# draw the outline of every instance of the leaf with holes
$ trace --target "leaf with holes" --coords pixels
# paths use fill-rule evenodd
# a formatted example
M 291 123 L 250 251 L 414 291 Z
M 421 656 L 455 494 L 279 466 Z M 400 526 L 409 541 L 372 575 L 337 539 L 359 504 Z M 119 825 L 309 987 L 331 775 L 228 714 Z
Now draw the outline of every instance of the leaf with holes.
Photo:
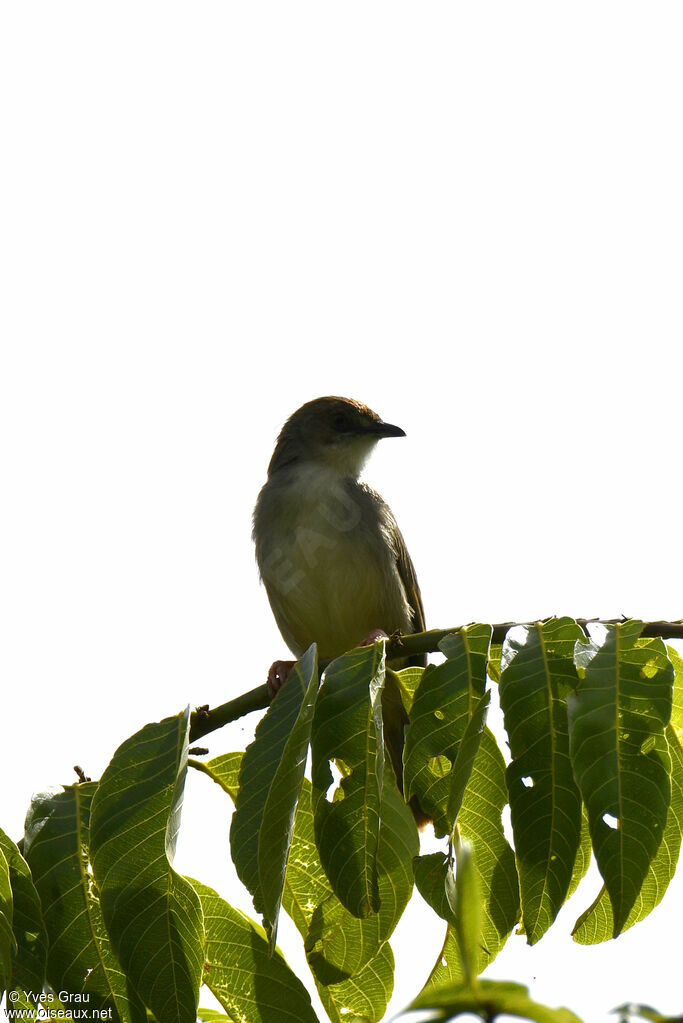
M 501 663 L 500 696 L 512 760 L 506 771 L 520 888 L 524 929 L 530 945 L 538 941 L 555 919 L 567 896 L 580 839 L 581 827 L 581 797 L 574 778 L 569 753 L 567 698 L 579 682 L 573 658 L 575 643 L 585 636 L 573 619 L 562 618 L 531 626 L 519 626 L 509 631 L 504 642 Z
M 490 691 L 486 691 L 475 704 L 472 714 L 464 730 L 450 774 L 448 803 L 447 810 L 448 818 L 451 823 L 451 832 L 454 834 L 463 798 L 481 742 L 481 738 L 485 727 L 490 700 Z
M 374 954 L 362 932 L 368 920 L 360 920 L 344 910 L 344 924 L 339 933 L 344 942 L 348 958 L 334 964 L 344 979 L 325 985 L 313 974 L 319 994 L 328 1015 L 334 1023 L 345 1023 L 356 1019 L 376 1023 L 383 1018 L 393 987 L 394 961 L 389 942 L 385 941 Z M 304 778 L 296 815 L 281 904 L 304 939 L 308 938 L 312 920 L 318 906 L 338 902 L 320 862 L 315 842 L 310 782 Z M 207 763 L 192 763 L 196 768 L 211 777 L 234 801 L 243 753 L 227 753 Z M 372 956 L 354 977 L 347 975 L 354 966 L 368 955 Z M 405 814 L 409 812 L 396 793 Z M 414 823 L 409 815 L 414 833 Z
M 27 816 L 24 851 L 40 901 L 49 944 L 46 975 L 53 990 L 87 994 L 87 1008 L 93 1014 L 110 1012 L 113 1018 L 134 1023 L 146 1020 L 144 1007 L 131 989 L 112 946 L 102 915 L 99 896 L 90 865 L 89 833 L 91 801 L 97 788 L 96 781 L 64 787 L 63 791 L 46 792 L 33 797 Z
M 309 963 L 316 976 L 323 984 L 356 976 L 367 966 L 393 932 L 411 896 L 413 888 L 412 861 L 418 850 L 418 835 L 412 815 L 399 793 L 391 776 L 387 776 L 383 787 L 381 807 L 382 826 L 380 832 L 377 861 L 380 907 L 377 913 L 361 920 L 353 916 L 332 894 L 318 904 L 312 915 L 306 940 L 306 949 Z
M 472 844 L 474 851 L 474 865 L 478 878 L 483 906 L 481 947 L 477 972 L 481 973 L 493 960 L 504 945 L 519 917 L 519 891 L 514 855 L 504 836 L 501 814 L 507 800 L 504 760 L 491 732 L 485 728 L 458 818 L 458 828 L 461 836 Z M 447 983 L 463 982 L 461 956 L 446 895 L 447 861 L 442 853 L 420 858 L 415 863 L 416 883 L 421 894 L 437 913 L 450 923 L 441 952 L 423 990 Z
M 590 639 L 576 642 L 575 661 L 583 676 L 576 691 L 568 697 L 570 751 L 576 777 L 587 809 L 593 849 L 612 904 L 614 919 L 613 936 L 621 932 L 634 905 L 663 836 L 671 797 L 670 775 L 671 761 L 665 731 L 671 712 L 673 670 L 661 640 L 638 640 L 643 623 L 631 621 L 616 625 L 589 625 Z
M 379 942 L 379 928 L 383 927 L 386 937 L 393 928 L 390 922 L 390 907 L 392 903 L 397 920 L 412 889 L 412 881 L 407 892 L 401 878 L 402 867 L 391 865 L 391 856 L 385 856 L 384 843 L 389 840 L 394 848 L 399 840 L 386 838 L 395 830 L 403 830 L 395 819 L 397 813 L 404 815 L 415 836 L 415 827 L 412 816 L 395 788 L 382 809 L 382 818 L 396 821 L 381 835 L 378 853 L 380 890 L 383 894 L 383 903 L 377 916 L 359 920 L 344 908 L 334 894 L 320 862 L 315 842 L 310 783 L 305 779 L 297 812 L 283 895 L 283 907 L 294 922 L 305 941 L 316 985 L 326 1011 L 334 1023 L 357 1019 L 377 1023 L 384 1017 L 393 988 L 394 957 L 388 940 Z M 418 841 L 414 838 L 408 853 L 415 850 Z M 389 875 L 386 881 L 381 875 L 386 865 Z M 395 888 L 390 898 L 387 890 L 390 885 Z
M 351 914 L 334 895 L 321 865 L 315 841 L 311 803 L 311 784 L 305 778 L 295 818 L 281 903 L 306 941 L 310 964 L 319 985 L 332 980 L 325 1008 L 331 1012 L 330 995 L 341 1008 L 350 1009 L 369 1019 L 381 1019 L 386 1007 L 384 998 L 392 994 L 394 960 L 386 940 L 391 936 L 412 894 L 413 882 L 411 861 L 419 846 L 413 818 L 389 774 L 382 788 L 381 816 L 384 826 L 380 831 L 377 853 L 378 883 L 381 903 L 377 914 L 361 920 Z M 238 780 L 243 753 L 226 753 L 206 763 L 191 760 L 190 765 L 210 777 L 235 801 L 238 788 Z
M 247 1020 L 262 1023 L 318 1023 L 306 988 L 292 971 L 278 950 L 271 954 L 265 933 L 256 923 L 228 904 L 211 888 L 192 879 L 192 885 L 200 897 L 206 933 L 204 982 L 222 1005 L 231 1020 Z
M 325 986 L 318 983 L 318 992 L 326 1012 L 333 1023 L 378 1023 L 384 1018 L 387 1006 L 393 990 L 394 958 L 390 943 L 386 942 L 375 957 L 358 975 L 336 984 Z
M 485 625 L 473 625 L 448 635 L 438 646 L 448 659 L 439 666 L 429 666 L 425 669 L 415 695 L 410 715 L 410 723 L 406 730 L 404 757 L 404 784 L 407 798 L 417 795 L 423 809 L 433 817 L 437 837 L 449 834 L 452 826 L 448 813 L 452 766 L 456 759 L 458 748 L 477 705 L 484 693 L 486 681 L 486 664 L 492 627 Z
M 147 725 L 120 746 L 104 773 L 92 801 L 90 847 L 94 875 L 99 889 L 103 916 L 116 953 L 136 991 L 160 1023 L 195 1023 L 202 974 L 204 933 L 200 900 L 191 885 L 171 868 L 179 825 L 186 768 L 190 712 L 185 713 Z
M 334 660 L 325 671 L 316 706 L 311 743 L 312 761 L 313 805 L 316 841 L 322 863 L 335 893 L 344 906 L 355 916 L 362 918 L 379 910 L 379 894 L 377 870 L 377 852 L 380 822 L 380 798 L 383 779 L 384 758 L 381 701 L 385 667 L 384 640 L 349 652 Z M 334 795 L 329 792 L 334 782 L 329 761 L 339 761 L 344 776 Z
M 679 856 L 683 829 L 683 661 L 674 649 L 668 648 L 669 657 L 675 670 L 672 717 L 666 731 L 672 762 L 671 785 L 671 800 L 661 843 L 651 863 L 640 891 L 622 929 L 626 930 L 647 916 L 662 899 L 675 872 Z M 595 902 L 578 918 L 573 931 L 574 940 L 582 944 L 593 944 L 607 940 L 612 937 L 614 926 L 612 907 L 604 885 Z

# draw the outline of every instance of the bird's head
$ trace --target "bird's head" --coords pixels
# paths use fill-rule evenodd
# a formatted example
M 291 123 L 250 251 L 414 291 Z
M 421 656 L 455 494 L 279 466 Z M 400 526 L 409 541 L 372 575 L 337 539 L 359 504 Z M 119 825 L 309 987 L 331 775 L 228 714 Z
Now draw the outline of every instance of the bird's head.
M 337 471 L 342 475 L 356 478 L 377 441 L 385 437 L 400 437 L 406 434 L 401 428 L 384 422 L 378 415 L 365 405 L 352 399 L 328 396 L 309 401 L 291 415 L 281 430 L 269 468 L 269 475 L 295 463 L 316 463 Z

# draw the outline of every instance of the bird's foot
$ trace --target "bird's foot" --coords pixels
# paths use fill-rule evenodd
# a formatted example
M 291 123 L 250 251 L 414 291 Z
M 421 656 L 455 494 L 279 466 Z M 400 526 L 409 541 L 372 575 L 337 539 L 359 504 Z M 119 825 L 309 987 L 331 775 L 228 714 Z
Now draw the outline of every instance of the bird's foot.
M 276 660 L 270 667 L 266 683 L 271 699 L 273 698 L 286 682 L 289 675 L 296 662 L 289 660 Z
M 385 631 L 381 629 L 374 629 L 367 635 L 359 645 L 362 647 L 371 645 L 379 639 L 389 639 L 389 637 Z

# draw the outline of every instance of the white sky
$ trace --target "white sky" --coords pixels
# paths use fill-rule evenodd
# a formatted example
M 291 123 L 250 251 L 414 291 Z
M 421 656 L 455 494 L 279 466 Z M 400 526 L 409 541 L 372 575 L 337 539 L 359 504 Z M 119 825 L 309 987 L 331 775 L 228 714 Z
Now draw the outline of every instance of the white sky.
M 406 430 L 407 439 L 382 443 L 365 475 L 392 504 L 416 563 L 430 627 L 565 614 L 682 617 L 680 542 L 683 10 L 677 3 L 366 3 L 41 3 L 4 5 L 0 19 L 2 332 L 0 566 L 3 706 L 0 825 L 17 839 L 31 792 L 74 779 L 73 763 L 97 778 L 120 741 L 146 723 L 191 705 L 222 702 L 264 681 L 270 660 L 287 655 L 258 582 L 250 538 L 250 515 L 280 424 L 301 402 L 327 392 L 357 397 Z M 490 974 L 529 983 L 537 1000 L 569 1006 L 591 1023 L 628 998 L 680 1013 L 680 880 L 647 922 L 597 951 L 573 945 L 570 926 L 597 890 L 595 878 L 581 888 L 548 937 L 531 951 L 515 937 Z M 204 777 L 190 777 L 177 864 L 249 911 L 227 858 L 227 805 Z M 398 960 L 394 1013 L 415 995 L 438 951 L 441 933 L 416 899 L 394 942 Z M 210 739 L 212 753 L 243 746 L 255 722 L 251 718 Z M 280 944 L 306 978 L 298 938 L 283 924 Z

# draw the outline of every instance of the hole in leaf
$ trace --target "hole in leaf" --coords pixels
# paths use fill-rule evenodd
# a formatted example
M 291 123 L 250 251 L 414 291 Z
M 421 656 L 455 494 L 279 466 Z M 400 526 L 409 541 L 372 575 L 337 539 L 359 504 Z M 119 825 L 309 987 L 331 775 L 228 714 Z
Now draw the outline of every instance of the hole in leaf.
M 616 830 L 619 826 L 618 818 L 608 813 L 602 814 L 602 819 L 605 824 L 612 829 Z
M 441 958 L 441 965 L 445 967 L 449 966 L 448 965 L 448 961 L 443 955 Z
M 501 816 L 501 820 L 503 827 L 505 836 L 511 844 L 513 844 L 514 838 L 512 829 L 510 804 L 508 803 L 503 809 Z
M 533 788 L 535 784 L 533 777 L 529 776 L 526 776 L 521 778 L 523 785 L 528 788 Z
M 329 786 L 325 795 L 326 801 L 331 802 L 338 801 L 344 798 L 344 792 L 341 786 L 344 776 L 335 762 L 330 761 L 329 766 L 332 777 L 332 784 Z
M 431 757 L 428 762 L 428 767 L 431 773 L 439 777 L 444 777 L 450 774 L 451 768 L 451 762 L 446 756 L 440 755 L 442 756 Z

